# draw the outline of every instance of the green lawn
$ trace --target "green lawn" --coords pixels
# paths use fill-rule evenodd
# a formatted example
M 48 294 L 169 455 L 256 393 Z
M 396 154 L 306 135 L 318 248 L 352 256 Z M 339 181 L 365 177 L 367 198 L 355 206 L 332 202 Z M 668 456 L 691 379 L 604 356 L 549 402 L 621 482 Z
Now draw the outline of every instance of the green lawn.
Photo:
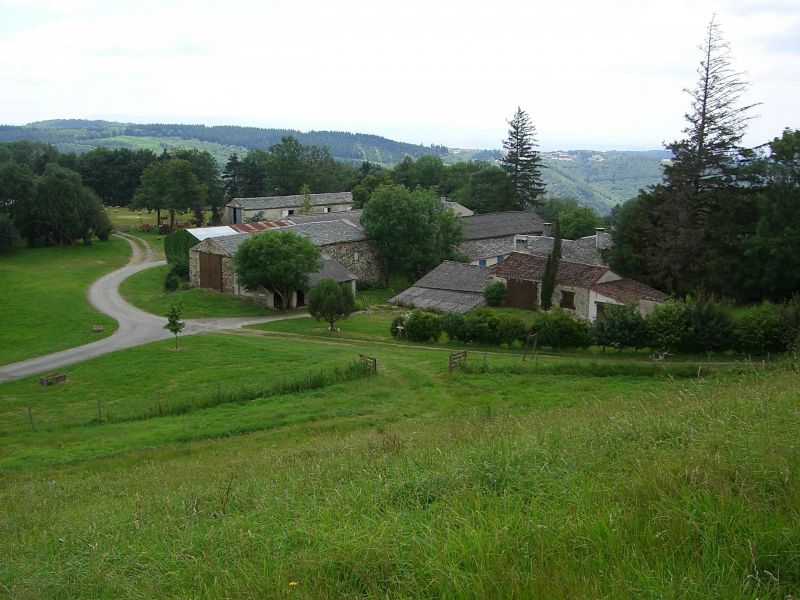
M 800 448 L 797 397 L 800 375 L 784 370 L 692 377 L 600 377 L 551 374 L 546 359 L 517 373 L 447 373 L 447 352 L 431 348 L 332 343 L 331 339 L 284 340 L 256 335 L 213 335 L 184 338 L 177 353 L 166 340 L 67 367 L 68 384 L 43 388 L 31 378 L 0 385 L 0 585 L 10 597 L 356 597 L 549 598 L 652 597 L 786 598 L 800 593 Z M 309 391 L 148 419 L 146 411 L 156 404 L 262 381 L 275 381 L 347 363 L 359 350 L 378 358 L 377 376 Z M 490 356 L 490 367 L 521 365 L 517 356 Z
M 93 310 L 88 302 L 86 295 L 91 283 L 106 273 L 124 265 L 130 256 L 130 247 L 126 241 L 113 237 L 107 242 L 94 241 L 91 246 L 77 245 L 69 247 L 29 248 L 20 247 L 0 254 L 0 317 L 4 326 L 0 329 L 0 365 L 84 344 L 109 335 L 116 329 L 116 321 Z M 91 332 L 94 324 L 105 326 L 105 332 L 97 334 Z
M 412 284 L 405 277 L 394 275 L 390 277 L 388 287 L 358 291 L 355 297 L 367 307 L 386 304 L 389 299 L 407 288 Z
M 189 318 L 255 316 L 264 316 L 276 313 L 272 310 L 267 309 L 261 304 L 255 301 L 228 295 L 205 289 L 189 289 L 166 293 L 163 288 L 164 279 L 168 271 L 167 265 L 141 271 L 125 280 L 120 287 L 121 294 L 132 304 L 152 314 L 165 315 L 172 304 L 183 306 L 182 318 Z

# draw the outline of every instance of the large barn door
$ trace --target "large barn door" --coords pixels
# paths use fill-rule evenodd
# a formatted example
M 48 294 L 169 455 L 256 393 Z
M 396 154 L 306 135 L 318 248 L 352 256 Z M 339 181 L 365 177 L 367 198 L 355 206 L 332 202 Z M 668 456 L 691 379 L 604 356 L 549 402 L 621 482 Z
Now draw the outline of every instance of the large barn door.
M 538 285 L 537 282 L 517 279 L 509 279 L 507 285 L 507 306 L 530 310 L 535 310 L 537 306 Z
M 200 264 L 200 287 L 222 291 L 222 256 L 203 252 L 199 252 Z

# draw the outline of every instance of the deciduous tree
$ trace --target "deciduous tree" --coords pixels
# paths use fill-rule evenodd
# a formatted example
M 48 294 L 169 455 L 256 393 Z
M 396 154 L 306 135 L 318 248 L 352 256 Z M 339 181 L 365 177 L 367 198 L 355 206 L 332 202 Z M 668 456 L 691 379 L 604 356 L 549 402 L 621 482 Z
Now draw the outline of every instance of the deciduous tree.
M 342 285 L 332 279 L 324 279 L 311 289 L 308 299 L 308 305 L 309 313 L 317 319 L 327 322 L 329 326 L 329 331 L 334 331 L 336 321 L 350 315 L 355 309 L 355 299 L 351 288 L 348 284 Z
M 308 286 L 308 275 L 319 270 L 322 266 L 319 248 L 306 238 L 289 231 L 274 231 L 254 235 L 242 242 L 235 256 L 235 269 L 239 282 L 250 291 L 257 291 L 262 287 L 277 295 L 283 308 L 291 308 L 292 293 L 297 290 L 305 290 Z

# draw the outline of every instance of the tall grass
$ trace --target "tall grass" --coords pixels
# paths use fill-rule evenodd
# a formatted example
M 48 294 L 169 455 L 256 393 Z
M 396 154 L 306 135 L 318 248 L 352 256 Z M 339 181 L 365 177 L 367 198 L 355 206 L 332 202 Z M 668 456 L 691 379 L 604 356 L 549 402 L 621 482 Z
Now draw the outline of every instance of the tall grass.
M 294 378 L 286 378 L 253 384 L 223 387 L 219 386 L 211 392 L 200 395 L 186 396 L 165 401 L 157 400 L 155 404 L 148 406 L 141 413 L 117 417 L 110 415 L 104 420 L 108 422 L 125 422 L 179 415 L 225 404 L 242 404 L 255 400 L 320 389 L 337 384 L 349 382 L 368 377 L 373 374 L 372 367 L 362 362 L 355 361 L 344 366 L 326 370 L 311 371 Z
M 533 359 L 528 362 L 508 363 L 498 365 L 477 362 L 474 358 L 462 365 L 461 370 L 469 374 L 535 374 L 565 376 L 614 377 L 624 376 L 633 377 L 655 377 L 681 379 L 698 378 L 723 371 L 732 374 L 740 374 L 769 369 L 779 369 L 781 365 L 773 363 L 756 365 L 746 364 L 727 367 L 718 365 L 680 364 L 631 362 L 613 362 L 609 361 L 599 362 L 573 361 L 551 362 L 539 365 Z

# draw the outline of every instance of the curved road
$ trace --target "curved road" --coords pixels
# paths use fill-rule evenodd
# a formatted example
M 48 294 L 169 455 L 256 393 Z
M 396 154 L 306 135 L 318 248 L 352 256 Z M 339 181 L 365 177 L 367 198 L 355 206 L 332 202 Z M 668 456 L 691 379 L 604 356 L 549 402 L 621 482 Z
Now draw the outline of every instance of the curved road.
M 114 234 L 127 240 L 132 249 L 132 257 L 127 265 L 105 275 L 93 283 L 88 292 L 89 301 L 95 309 L 115 319 L 119 325 L 118 329 L 110 336 L 95 342 L 27 360 L 0 366 L 0 382 L 8 381 L 45 371 L 49 371 L 115 351 L 157 340 L 169 338 L 173 335 L 164 329 L 165 319 L 140 310 L 123 299 L 119 292 L 119 286 L 124 279 L 142 270 L 166 264 L 146 241 L 140 238 L 124 234 Z M 302 314 L 268 317 L 191 319 L 185 320 L 186 326 L 181 335 L 188 335 L 237 328 L 251 324 L 307 316 Z M 145 250 L 140 248 L 137 242 L 141 242 Z

